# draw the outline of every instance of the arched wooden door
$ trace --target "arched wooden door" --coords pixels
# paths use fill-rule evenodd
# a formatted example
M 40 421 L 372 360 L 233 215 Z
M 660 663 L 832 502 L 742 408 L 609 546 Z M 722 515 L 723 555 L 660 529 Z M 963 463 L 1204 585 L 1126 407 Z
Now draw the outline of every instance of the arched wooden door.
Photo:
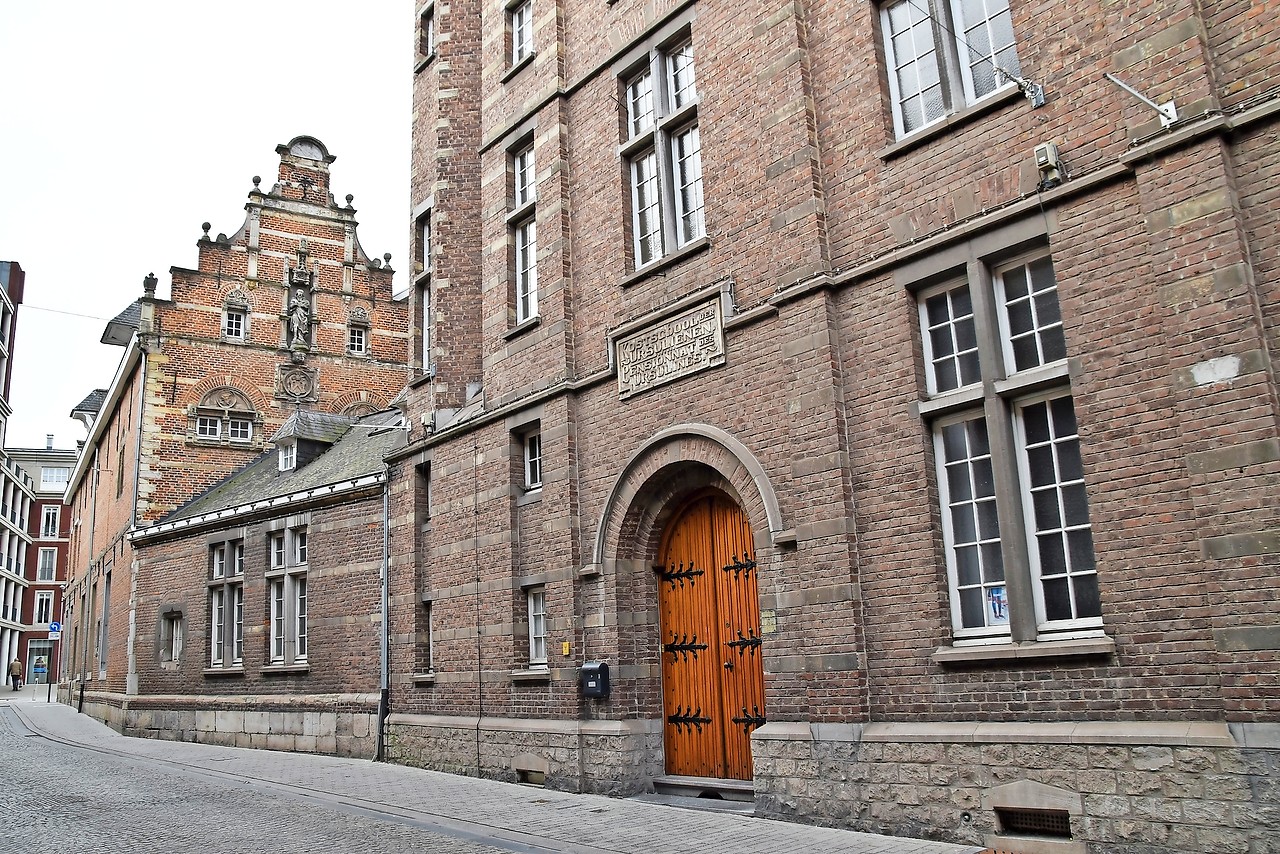
M 691 776 L 752 779 L 750 732 L 765 722 L 757 572 L 750 524 L 739 507 L 719 493 L 699 497 L 683 508 L 665 532 L 660 553 L 659 586 L 666 773 Z

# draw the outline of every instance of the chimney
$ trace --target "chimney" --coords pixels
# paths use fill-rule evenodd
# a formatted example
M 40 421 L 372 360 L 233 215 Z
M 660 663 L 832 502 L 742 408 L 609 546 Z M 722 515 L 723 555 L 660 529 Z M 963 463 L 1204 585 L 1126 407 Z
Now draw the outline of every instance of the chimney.
M 54 434 L 46 434 L 46 450 L 53 450 L 54 446 Z

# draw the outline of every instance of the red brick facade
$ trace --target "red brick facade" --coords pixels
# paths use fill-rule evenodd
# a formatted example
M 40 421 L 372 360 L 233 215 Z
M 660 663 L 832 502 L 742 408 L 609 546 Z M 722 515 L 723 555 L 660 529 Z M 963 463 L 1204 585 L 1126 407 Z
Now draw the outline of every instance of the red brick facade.
M 533 60 L 510 66 L 511 4 L 424 4 L 435 38 L 415 68 L 414 223 L 419 255 L 414 353 L 422 353 L 409 397 L 411 445 L 392 468 L 392 755 L 434 767 L 513 778 L 543 772 L 550 786 L 638 791 L 662 771 L 662 654 L 653 569 L 664 527 L 684 497 L 712 486 L 739 502 L 756 532 L 768 724 L 755 732 L 757 809 L 825 823 L 978 842 L 1001 833 L 1000 798 L 1036 799 L 997 784 L 1029 780 L 1084 803 L 1072 812 L 1073 850 L 1245 850 L 1276 832 L 1266 817 L 1234 822 L 1181 813 L 1155 820 L 1137 803 L 1139 792 L 1090 790 L 1089 767 L 1039 767 L 1024 755 L 955 760 L 980 776 L 956 783 L 944 806 L 873 784 L 889 747 L 857 753 L 843 768 L 822 764 L 823 749 L 894 741 L 904 755 L 985 724 L 994 742 L 1032 740 L 1068 754 L 1063 726 L 1100 750 L 1141 742 L 1143 732 L 1205 724 L 1246 778 L 1238 801 L 1260 804 L 1279 700 L 1276 19 L 1262 3 L 1008 4 L 1022 83 L 1043 85 L 1047 103 L 1036 108 L 1015 84 L 979 96 L 955 82 L 946 116 L 915 132 L 898 131 L 900 86 L 891 84 L 884 28 L 906 5 L 533 2 Z M 1002 358 L 1006 264 L 1050 260 L 1065 350 L 1032 369 L 935 390 L 920 305 L 960 281 L 987 303 L 991 327 L 976 346 L 986 372 Z M 639 267 L 632 167 L 646 151 L 628 124 L 629 83 L 653 56 L 662 70 L 688 38 L 696 68 L 696 102 L 681 104 L 655 132 L 662 158 L 694 122 L 700 132 L 705 234 L 681 237 L 669 187 L 666 252 Z M 1027 439 L 1037 405 L 1068 401 L 1055 431 L 1074 426 L 1092 545 L 1071 559 L 1095 566 L 1100 619 L 1078 579 L 1071 619 L 1050 619 Z M 965 621 L 951 511 L 940 479 L 946 426 L 990 422 L 1000 533 L 994 540 L 1010 572 L 984 635 Z M 618 342 L 717 303 L 723 315 L 723 361 L 633 395 L 619 387 Z M 514 159 L 531 141 L 536 165 L 537 314 L 523 320 Z M 1205 741 L 1150 734 L 1152 751 L 1170 750 L 1169 771 L 1137 762 L 1141 786 L 1170 794 L 1174 763 Z M 526 591 L 544 588 L 547 614 L 547 669 L 529 668 Z M 584 661 L 606 660 L 614 679 L 606 700 L 584 699 L 576 685 Z M 1153 109 L 1102 76 L 1111 73 L 1159 103 L 1175 101 L 1178 119 L 1165 128 Z M 541 435 L 541 489 L 525 490 L 525 436 Z M 964 55 L 950 29 L 925 23 L 943 52 Z M 1037 169 L 1035 151 L 1055 143 L 1062 161 Z
M 386 408 L 404 386 L 408 320 L 406 302 L 392 298 L 392 268 L 366 255 L 357 237 L 355 208 L 334 201 L 329 182 L 332 157 L 318 140 L 301 136 L 277 148 L 281 163 L 276 181 L 265 186 L 255 177 L 242 226 L 231 235 L 204 233 L 199 242 L 196 268 L 173 268 L 169 298 L 157 296 L 155 279 L 149 278 L 136 308 L 119 316 L 104 335 L 129 344 L 73 475 L 67 501 L 74 520 L 68 634 L 73 690 L 83 689 L 94 711 L 121 726 L 125 711 L 144 694 L 215 695 L 246 693 L 244 683 L 203 676 L 201 662 L 208 662 L 207 612 L 208 544 L 176 543 L 135 550 L 130 539 L 272 448 L 268 440 L 296 410 L 355 417 Z M 338 684 L 351 691 L 377 690 L 377 667 L 370 676 L 364 662 L 378 647 L 350 643 L 342 628 L 316 636 L 331 663 L 304 684 L 248 678 L 254 692 L 339 694 Z M 189 637 L 185 656 L 163 668 L 158 651 L 161 611 L 166 603 L 183 616 Z M 262 619 L 261 572 L 245 594 L 257 597 L 245 613 L 256 622 Z M 246 550 L 246 568 L 260 570 L 265 544 Z M 323 626 L 331 623 L 332 596 L 315 611 Z M 351 605 L 369 595 L 361 583 L 351 583 Z M 346 535 L 325 534 L 318 542 L 330 546 Z M 337 515 L 365 513 L 358 502 Z M 253 627 L 255 642 L 263 631 L 260 621 Z

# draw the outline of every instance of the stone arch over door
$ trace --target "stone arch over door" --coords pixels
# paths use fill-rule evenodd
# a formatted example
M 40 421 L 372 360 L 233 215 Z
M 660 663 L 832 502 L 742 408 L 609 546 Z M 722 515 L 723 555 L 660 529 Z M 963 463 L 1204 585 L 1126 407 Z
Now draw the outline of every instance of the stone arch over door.
M 714 494 L 737 508 L 754 544 L 753 568 L 762 586 L 779 560 L 779 546 L 793 538 L 782 526 L 782 513 L 762 466 L 743 444 L 727 432 L 704 424 L 687 424 L 666 429 L 643 444 L 629 460 L 605 501 L 590 569 L 600 571 L 616 603 L 618 664 L 642 674 L 632 686 L 619 685 L 626 702 L 633 702 L 644 717 L 659 719 L 665 731 L 670 728 L 675 699 L 663 693 L 662 669 L 667 639 L 660 636 L 660 589 L 669 584 L 655 567 L 662 557 L 664 533 L 687 512 L 691 499 Z M 660 756 L 651 756 L 651 766 L 671 765 Z M 750 651 L 758 667 L 763 652 L 758 646 Z M 701 715 L 678 710 L 694 724 Z M 704 654 L 722 655 L 724 650 L 708 650 Z M 663 743 L 654 743 L 654 751 L 664 750 Z M 671 743 L 668 732 L 664 738 L 668 750 Z M 707 772 L 698 776 L 721 776 Z

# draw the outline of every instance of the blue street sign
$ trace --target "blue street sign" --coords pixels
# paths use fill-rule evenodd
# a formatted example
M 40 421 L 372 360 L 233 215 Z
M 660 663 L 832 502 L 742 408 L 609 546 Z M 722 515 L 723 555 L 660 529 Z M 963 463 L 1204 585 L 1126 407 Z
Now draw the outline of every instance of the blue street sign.
M 61 630 L 61 624 L 58 622 L 50 622 L 49 625 L 49 631 L 56 632 Z

